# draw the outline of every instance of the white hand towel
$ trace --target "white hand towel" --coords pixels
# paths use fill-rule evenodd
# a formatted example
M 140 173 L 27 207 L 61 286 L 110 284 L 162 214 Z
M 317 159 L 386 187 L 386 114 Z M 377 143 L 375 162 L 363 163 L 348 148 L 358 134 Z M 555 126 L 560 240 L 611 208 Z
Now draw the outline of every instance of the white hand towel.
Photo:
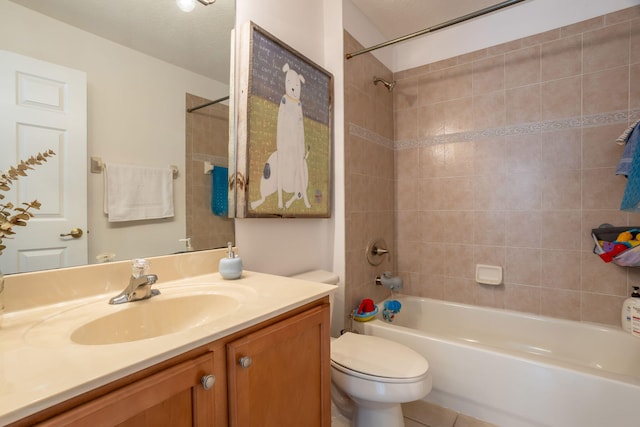
M 173 194 L 173 172 L 171 168 L 158 168 L 130 165 L 107 163 L 104 168 L 105 180 L 105 211 L 108 215 L 109 222 L 114 222 L 174 217 Z

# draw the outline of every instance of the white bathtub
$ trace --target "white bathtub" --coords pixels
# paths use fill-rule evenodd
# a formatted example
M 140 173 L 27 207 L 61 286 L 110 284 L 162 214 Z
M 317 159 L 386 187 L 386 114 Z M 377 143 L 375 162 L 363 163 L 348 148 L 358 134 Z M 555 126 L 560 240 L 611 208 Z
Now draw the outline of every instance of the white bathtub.
M 428 360 L 433 377 L 433 389 L 425 400 L 495 424 L 501 427 L 618 427 L 640 425 L 640 339 L 616 328 L 539 316 L 504 310 L 491 309 L 430 299 L 396 295 L 403 307 L 391 324 L 381 318 L 368 322 L 353 322 L 358 332 L 382 337 L 402 343 L 421 353 Z

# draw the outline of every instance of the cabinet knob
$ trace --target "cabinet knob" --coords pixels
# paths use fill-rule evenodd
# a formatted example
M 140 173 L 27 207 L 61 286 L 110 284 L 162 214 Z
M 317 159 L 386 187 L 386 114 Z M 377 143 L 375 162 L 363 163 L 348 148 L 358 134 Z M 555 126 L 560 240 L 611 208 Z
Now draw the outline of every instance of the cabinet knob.
M 210 374 L 202 377 L 200 381 L 204 389 L 207 390 L 211 389 L 215 383 L 216 379 L 214 375 Z
M 248 356 L 244 356 L 239 359 L 239 364 L 242 368 L 246 368 L 245 369 L 250 367 L 252 363 L 252 358 Z

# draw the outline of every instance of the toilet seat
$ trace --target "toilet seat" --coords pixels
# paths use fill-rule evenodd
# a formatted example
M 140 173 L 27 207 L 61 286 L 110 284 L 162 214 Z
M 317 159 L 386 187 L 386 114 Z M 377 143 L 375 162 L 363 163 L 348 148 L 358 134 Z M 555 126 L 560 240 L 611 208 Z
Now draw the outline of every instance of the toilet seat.
M 429 365 L 427 361 L 418 353 L 406 346 L 389 340 L 378 337 L 347 332 L 331 342 L 331 366 L 347 374 L 372 381 L 395 383 L 408 383 L 423 380 L 428 374 Z

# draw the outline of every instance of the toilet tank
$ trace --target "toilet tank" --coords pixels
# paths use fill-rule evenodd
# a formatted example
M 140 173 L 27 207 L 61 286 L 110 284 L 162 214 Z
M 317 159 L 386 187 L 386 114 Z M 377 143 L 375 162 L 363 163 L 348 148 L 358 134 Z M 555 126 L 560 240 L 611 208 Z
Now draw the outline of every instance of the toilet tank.
M 337 274 L 323 270 L 314 270 L 291 276 L 293 278 L 310 281 L 328 284 L 337 285 L 339 281 L 339 277 Z
M 293 278 L 310 281 L 322 283 L 326 284 L 337 285 L 339 281 L 339 277 L 336 273 L 330 272 L 323 270 L 312 270 L 299 274 L 291 276 Z M 330 318 L 333 323 L 334 292 L 329 295 L 330 307 Z

